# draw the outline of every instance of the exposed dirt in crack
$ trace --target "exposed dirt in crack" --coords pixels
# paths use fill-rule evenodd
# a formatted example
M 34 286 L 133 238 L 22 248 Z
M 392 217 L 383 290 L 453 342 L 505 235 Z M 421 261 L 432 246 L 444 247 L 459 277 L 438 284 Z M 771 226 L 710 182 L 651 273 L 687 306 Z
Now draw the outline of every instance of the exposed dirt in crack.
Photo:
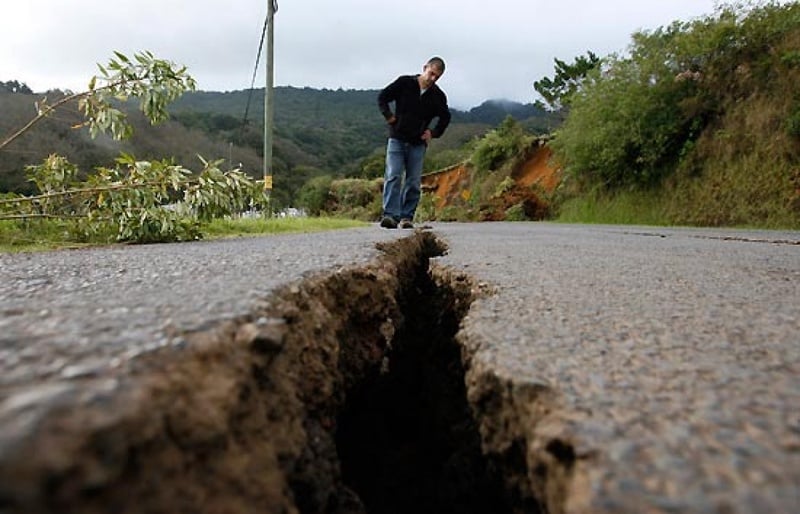
M 516 513 L 538 513 L 561 514 L 567 512 L 587 512 L 590 493 L 586 472 L 596 457 L 593 450 L 582 448 L 571 439 L 572 425 L 581 422 L 586 413 L 564 409 L 557 391 L 543 384 L 529 383 L 511 378 L 498 376 L 489 363 L 474 358 L 476 345 L 464 330 L 458 336 L 465 364 L 468 399 L 481 436 L 484 456 L 503 478 L 508 501 Z
M 87 396 L 79 405 L 54 411 L 39 425 L 31 443 L 19 448 L 12 468 L 0 468 L 0 512 L 116 512 L 335 513 L 388 512 L 537 512 L 502 492 L 500 472 L 510 469 L 503 457 L 487 461 L 481 457 L 481 437 L 467 402 L 460 348 L 453 337 L 474 296 L 473 286 L 467 277 L 441 268 L 431 272 L 430 259 L 447 250 L 431 233 L 417 232 L 414 236 L 383 246 L 384 255 L 368 266 L 313 277 L 278 291 L 251 315 L 186 334 L 186 349 L 164 349 L 140 357 L 129 375 L 114 377 L 113 393 Z
M 460 347 L 454 337 L 473 297 L 472 284 L 466 276 L 453 273 L 445 269 L 436 269 L 432 276 L 421 276 L 403 299 L 406 322 L 396 336 L 385 367 L 357 386 L 340 418 L 339 444 L 344 479 L 359 493 L 369 513 L 411 512 L 418 513 L 495 513 L 512 512 L 503 492 L 502 477 L 482 456 L 480 436 L 467 401 Z

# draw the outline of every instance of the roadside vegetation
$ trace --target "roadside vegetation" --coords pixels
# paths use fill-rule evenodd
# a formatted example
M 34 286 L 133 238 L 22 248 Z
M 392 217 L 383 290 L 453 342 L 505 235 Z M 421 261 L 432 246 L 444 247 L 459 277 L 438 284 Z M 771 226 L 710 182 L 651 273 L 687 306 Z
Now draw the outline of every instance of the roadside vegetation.
M 143 161 L 122 153 L 111 167 L 99 167 L 93 172 L 84 172 L 62 155 L 52 154 L 40 164 L 26 167 L 27 179 L 37 187 L 33 195 L 6 193 L 0 200 L 0 220 L 15 223 L 18 230 L 53 233 L 55 223 L 65 240 L 79 243 L 112 241 L 142 243 L 182 241 L 202 238 L 202 226 L 215 218 L 240 212 L 249 206 L 263 208 L 263 195 L 256 194 L 257 185 L 238 169 L 221 171 L 219 161 L 211 162 L 199 157 L 203 169 L 195 173 L 166 159 L 159 161 Z M 168 119 L 167 105 L 186 91 L 194 89 L 196 84 L 184 67 L 156 58 L 146 51 L 131 58 L 117 52 L 106 66 L 99 66 L 100 74 L 91 79 L 85 92 L 67 94 L 51 105 L 44 99 L 37 103 L 37 115 L 0 142 L 0 152 L 24 136 L 38 123 L 51 116 L 63 106 L 76 102 L 91 137 L 106 135 L 118 140 L 130 137 L 133 130 L 126 114 L 118 108 L 119 103 L 132 98 L 138 100 L 141 113 L 154 125 Z
M 212 239 L 293 233 L 309 233 L 350 228 L 362 227 L 368 224 L 352 219 L 345 218 L 297 216 L 299 217 L 259 217 L 219 218 L 212 221 L 206 229 L 206 235 L 208 239 Z
M 220 170 L 221 161 L 208 161 L 198 156 L 202 169 L 193 171 L 176 164 L 170 159 L 148 161 L 123 153 L 117 157 L 113 166 L 96 168 L 93 172 L 85 172 L 66 158 L 53 153 L 40 164 L 26 166 L 26 177 L 35 187 L 33 194 L 5 193 L 0 196 L 0 248 L 11 251 L 117 243 L 146 243 L 197 240 L 209 235 L 216 237 L 246 234 L 321 230 L 355 225 L 353 221 L 307 220 L 262 220 L 238 217 L 244 211 L 271 215 L 270 199 L 263 186 L 238 169 Z M 92 78 L 87 91 L 63 95 L 51 105 L 44 100 L 37 104 L 37 115 L 0 142 L 0 151 L 22 138 L 35 126 L 67 104 L 76 103 L 83 116 L 81 124 L 87 128 L 91 136 L 107 135 L 117 140 L 132 136 L 133 128 L 126 114 L 117 106 L 132 98 L 138 100 L 141 113 L 154 125 L 168 118 L 166 106 L 186 91 L 194 89 L 194 81 L 183 68 L 145 52 L 130 58 L 117 52 L 106 66 L 100 66 L 100 75 Z
M 558 218 L 565 221 L 622 222 L 718 226 L 800 227 L 800 122 L 800 3 L 752 2 L 720 6 L 713 15 L 633 35 L 632 43 L 626 55 L 610 55 L 589 71 L 579 88 L 569 93 L 566 119 L 551 142 L 557 159 L 565 168 Z
M 293 233 L 309 233 L 366 226 L 360 221 L 344 218 L 316 217 L 258 217 L 254 218 L 240 217 L 232 217 L 213 219 L 204 229 L 204 238 L 209 240 Z M 0 221 L 0 253 L 34 252 L 61 249 L 72 249 L 113 244 L 113 237 L 98 237 L 90 239 L 76 239 L 72 232 L 72 226 L 68 223 L 52 220 L 44 221 L 40 220 L 23 223 L 7 221 Z

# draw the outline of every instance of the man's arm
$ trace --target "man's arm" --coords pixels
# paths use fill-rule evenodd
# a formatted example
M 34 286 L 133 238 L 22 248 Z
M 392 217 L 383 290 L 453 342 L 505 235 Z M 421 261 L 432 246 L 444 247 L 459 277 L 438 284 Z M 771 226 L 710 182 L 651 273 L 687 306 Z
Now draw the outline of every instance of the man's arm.
M 396 121 L 394 114 L 391 110 L 389 103 L 396 100 L 398 92 L 400 89 L 400 83 L 399 85 L 400 77 L 387 86 L 379 93 L 377 102 L 380 111 L 383 116 L 390 124 Z
M 446 96 L 442 92 L 442 102 L 437 115 L 438 117 L 437 123 L 431 131 L 431 136 L 434 138 L 438 138 L 442 136 L 451 121 L 451 113 L 448 106 Z

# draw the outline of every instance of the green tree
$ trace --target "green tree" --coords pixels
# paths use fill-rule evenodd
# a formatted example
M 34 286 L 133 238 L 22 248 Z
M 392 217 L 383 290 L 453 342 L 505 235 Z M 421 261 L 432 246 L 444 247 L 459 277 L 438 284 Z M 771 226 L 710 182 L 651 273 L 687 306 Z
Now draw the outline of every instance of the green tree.
M 677 22 L 650 32 L 635 33 L 628 56 L 611 56 L 604 60 L 603 71 L 595 69 L 589 73 L 581 88 L 571 98 L 569 115 L 556 136 L 553 146 L 560 160 L 572 175 L 611 188 L 628 185 L 643 186 L 655 184 L 672 172 L 690 151 L 702 131 L 722 115 L 732 99 L 738 102 L 762 88 L 769 88 L 783 67 L 782 57 L 769 50 L 788 33 L 800 31 L 800 6 L 793 4 L 784 6 L 771 2 L 763 5 L 741 4 L 720 7 L 715 15 L 689 22 Z
M 609 71 L 603 76 L 596 74 L 586 85 L 585 92 L 574 97 L 569 115 L 561 129 L 557 133 L 554 148 L 561 153 L 569 169 L 591 175 L 593 181 L 612 187 L 633 183 L 641 185 L 652 183 L 666 171 L 683 139 L 685 119 L 677 105 L 684 87 L 665 74 L 663 70 L 655 70 L 650 65 L 658 62 L 657 57 L 650 61 L 626 59 L 609 59 Z
M 555 69 L 555 75 L 551 78 L 546 77 L 534 82 L 533 86 L 536 91 L 544 100 L 544 104 L 540 101 L 535 102 L 538 107 L 543 108 L 545 103 L 552 110 L 557 111 L 569 106 L 572 97 L 579 91 L 589 72 L 599 67 L 601 61 L 593 52 L 588 51 L 586 56 L 577 56 L 573 63 L 569 64 L 557 58 L 554 59 Z
M 11 80 L 13 81 L 0 82 L 0 91 L 4 91 L 10 93 L 29 94 L 33 94 L 33 92 L 27 85 L 16 80 Z
M 359 164 L 358 171 L 352 175 L 357 178 L 379 178 L 384 176 L 385 168 L 385 148 L 375 149 L 368 157 L 363 159 Z

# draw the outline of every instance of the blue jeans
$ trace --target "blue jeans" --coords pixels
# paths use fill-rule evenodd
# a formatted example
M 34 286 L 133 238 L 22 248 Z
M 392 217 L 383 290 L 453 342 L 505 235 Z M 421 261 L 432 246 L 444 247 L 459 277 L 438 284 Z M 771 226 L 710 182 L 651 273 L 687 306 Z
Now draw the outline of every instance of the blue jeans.
M 396 139 L 390 138 L 387 144 L 385 173 L 383 191 L 383 214 L 398 220 L 404 219 L 413 220 L 420 197 L 421 177 L 424 157 L 427 146 L 423 144 L 412 144 Z

